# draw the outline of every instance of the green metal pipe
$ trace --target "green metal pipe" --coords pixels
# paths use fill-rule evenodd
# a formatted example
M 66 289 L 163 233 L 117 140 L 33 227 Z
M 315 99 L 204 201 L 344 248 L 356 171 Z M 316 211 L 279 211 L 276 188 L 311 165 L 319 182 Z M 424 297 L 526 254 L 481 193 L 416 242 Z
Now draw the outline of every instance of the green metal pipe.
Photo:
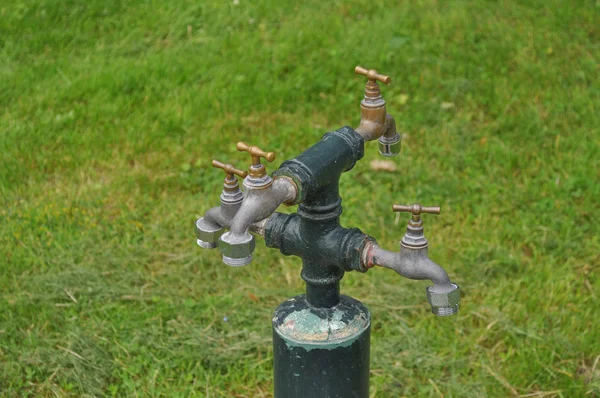
M 295 158 L 284 162 L 274 175 L 290 177 L 298 185 L 300 205 L 297 213 L 292 215 L 276 213 L 270 218 L 265 227 L 265 242 L 268 247 L 277 248 L 285 255 L 294 255 L 302 258 L 302 277 L 306 283 L 306 294 L 285 301 L 275 312 L 273 319 L 274 369 L 275 398 L 321 397 L 343 397 L 368 398 L 369 384 L 370 314 L 364 305 L 352 298 L 340 295 L 340 282 L 345 272 L 354 270 L 365 272 L 360 256 L 366 243 L 374 240 L 359 230 L 342 228 L 339 221 L 342 209 L 339 193 L 339 180 L 343 172 L 350 170 L 364 154 L 364 139 L 348 126 L 326 135 L 323 139 Z
M 370 314 L 363 304 L 351 297 L 341 296 L 340 303 L 330 308 L 316 308 L 308 302 L 304 294 L 285 301 L 276 310 L 273 317 L 274 376 L 274 398 L 369 398 Z

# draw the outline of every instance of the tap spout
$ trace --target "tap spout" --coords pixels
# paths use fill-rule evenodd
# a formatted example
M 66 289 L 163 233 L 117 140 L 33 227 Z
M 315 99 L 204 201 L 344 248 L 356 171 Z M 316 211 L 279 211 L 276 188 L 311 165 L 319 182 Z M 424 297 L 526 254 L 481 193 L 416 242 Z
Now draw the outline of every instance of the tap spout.
M 396 138 L 397 133 L 396 122 L 393 116 L 388 113 L 387 115 L 386 113 L 386 129 L 382 136 L 384 138 L 388 140 L 392 140 Z
M 379 116 L 370 115 L 375 111 L 369 110 L 366 116 L 364 114 L 359 125 L 356 130 L 363 138 L 366 141 L 374 140 L 377 139 L 380 154 L 387 157 L 395 156 L 399 154 L 401 149 L 401 137 L 396 128 L 396 122 L 394 117 L 389 114 L 383 113 Z M 381 116 L 384 116 L 385 121 L 380 123 L 377 119 Z M 381 109 L 385 112 L 385 107 Z
M 231 224 L 231 219 L 224 214 L 223 215 L 222 207 L 218 206 L 210 209 L 205 213 L 203 217 L 204 223 L 214 228 L 221 227 L 229 228 L 230 222 Z
M 401 252 L 391 252 L 383 249 L 373 242 L 369 242 L 365 247 L 363 254 L 363 263 L 368 269 L 376 265 L 391 269 L 400 275 L 413 280 L 429 280 L 433 282 L 433 285 L 427 288 L 427 297 L 432 309 L 432 313 L 439 316 L 453 315 L 458 312 L 458 305 L 460 298 L 459 288 L 456 284 L 452 283 L 446 271 L 428 257 L 428 250 L 427 246 L 417 248 L 413 248 L 402 245 Z
M 201 247 L 207 249 L 215 249 L 218 245 L 218 240 L 224 231 L 224 229 L 229 227 L 231 219 L 227 214 L 228 213 L 223 211 L 223 206 L 219 207 L 214 207 L 208 210 L 203 217 L 196 220 L 195 225 L 197 244 Z
M 217 247 L 220 236 L 231 226 L 232 216 L 230 216 L 228 211 L 224 211 L 223 207 L 213 207 L 206 212 L 203 217 L 202 217 L 196 221 L 196 232 L 197 242 L 200 247 L 208 249 L 213 249 Z M 264 236 L 265 232 L 265 226 L 268 219 L 264 219 L 250 224 L 249 229 L 257 235 Z
M 218 241 L 225 228 L 229 228 L 231 221 L 240 207 L 243 199 L 243 195 L 239 188 L 237 180 L 234 175 L 246 176 L 247 172 L 236 169 L 233 165 L 225 164 L 213 159 L 213 166 L 224 169 L 228 174 L 223 183 L 223 189 L 220 198 L 221 206 L 209 209 L 204 216 L 198 219 L 195 224 L 197 243 L 199 246 L 207 249 L 215 249 L 218 245 Z
M 256 189 L 248 190 L 240 208 L 231 223 L 230 230 L 230 235 L 233 241 L 238 237 L 242 237 L 246 234 L 249 227 L 254 223 L 262 220 L 273 214 L 282 203 L 295 201 L 297 190 L 295 184 L 288 178 L 283 177 L 281 178 L 275 178 L 272 185 L 265 189 Z
M 450 285 L 450 279 L 446 271 L 428 257 L 428 250 L 427 246 L 420 248 L 410 248 L 403 246 L 401 252 L 392 252 L 381 248 L 375 243 L 370 243 L 366 250 L 366 263 L 368 268 L 377 265 L 394 270 L 400 275 L 409 279 L 418 280 L 431 280 L 435 285 L 442 286 Z
M 272 215 L 281 203 L 291 203 L 296 199 L 297 193 L 296 185 L 287 177 L 274 178 L 273 182 L 264 187 L 247 189 L 245 197 L 240 208 L 231 222 L 230 231 L 222 235 L 219 240 L 219 246 L 225 263 L 231 266 L 241 266 L 249 264 L 252 259 L 252 253 L 255 247 L 254 237 L 248 232 L 249 228 L 256 226 L 257 230 L 261 232 L 260 221 Z M 244 184 L 249 188 L 253 184 Z

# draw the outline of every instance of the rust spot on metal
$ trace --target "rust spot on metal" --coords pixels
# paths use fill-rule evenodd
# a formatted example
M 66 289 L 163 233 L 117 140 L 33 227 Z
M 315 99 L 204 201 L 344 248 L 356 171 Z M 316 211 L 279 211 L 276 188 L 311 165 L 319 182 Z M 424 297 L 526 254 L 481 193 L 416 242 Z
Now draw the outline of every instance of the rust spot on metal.
M 367 269 L 369 269 L 375 267 L 377 260 L 377 258 L 372 255 L 373 244 L 367 244 L 366 253 L 366 263 L 365 265 Z

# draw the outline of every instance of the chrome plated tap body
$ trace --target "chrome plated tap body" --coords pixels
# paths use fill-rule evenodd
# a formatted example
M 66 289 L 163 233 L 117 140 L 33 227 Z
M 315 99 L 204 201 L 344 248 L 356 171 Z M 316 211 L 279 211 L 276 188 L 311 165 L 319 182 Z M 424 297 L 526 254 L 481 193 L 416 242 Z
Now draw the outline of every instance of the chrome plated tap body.
M 441 287 L 450 285 L 450 279 L 447 273 L 437 264 L 428 258 L 428 247 L 414 248 L 402 245 L 400 252 L 393 252 L 383 249 L 375 243 L 369 243 L 362 254 L 364 255 L 363 262 L 368 269 L 377 265 L 394 270 L 400 275 L 413 280 L 431 280 L 437 286 Z
M 377 265 L 394 270 L 400 275 L 413 280 L 429 280 L 433 282 L 433 285 L 427 288 L 427 297 L 433 314 L 440 316 L 452 315 L 458 312 L 458 306 L 460 299 L 459 287 L 451 281 L 446 271 L 428 257 L 428 246 L 413 247 L 402 244 L 400 252 L 391 252 L 383 249 L 375 243 L 368 243 L 363 253 L 363 263 L 369 268 Z
M 211 249 L 217 247 L 218 240 L 224 231 L 222 230 L 229 227 L 232 220 L 238 211 L 242 204 L 244 196 L 240 190 L 236 179 L 233 174 L 229 174 L 224 181 L 224 185 L 220 198 L 221 205 L 208 210 L 205 215 L 196 221 L 196 232 L 197 242 L 200 247 Z
M 246 188 L 246 196 L 230 224 L 230 231 L 222 235 L 219 239 L 219 246 L 225 263 L 232 266 L 240 266 L 249 264 L 252 259 L 252 253 L 255 247 L 255 239 L 248 231 L 253 223 L 263 220 L 272 214 L 282 203 L 294 201 L 297 191 L 295 185 L 290 179 L 284 177 L 273 180 L 267 175 L 257 178 L 247 176 L 243 183 Z
M 245 180 L 244 185 L 246 189 L 245 194 L 245 198 L 231 223 L 230 230 L 230 234 L 233 241 L 237 238 L 239 238 L 246 234 L 251 224 L 264 219 L 271 215 L 281 204 L 295 200 L 296 196 L 296 187 L 290 179 L 286 178 L 275 178 L 272 183 L 265 187 L 252 185 Z

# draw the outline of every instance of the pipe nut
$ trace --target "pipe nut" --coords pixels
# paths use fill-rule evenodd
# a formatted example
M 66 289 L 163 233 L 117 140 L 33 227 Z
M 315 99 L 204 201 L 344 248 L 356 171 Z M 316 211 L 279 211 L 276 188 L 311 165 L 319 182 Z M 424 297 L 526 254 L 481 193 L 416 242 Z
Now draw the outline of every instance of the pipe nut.
M 196 221 L 195 226 L 197 240 L 197 244 L 201 247 L 209 249 L 217 248 L 219 239 L 223 232 L 224 232 L 224 228 L 220 226 L 215 226 L 216 224 L 207 221 L 202 217 Z
M 439 316 L 447 316 L 456 314 L 458 312 L 460 299 L 460 294 L 459 287 L 451 282 L 450 287 L 442 286 L 429 286 L 427 289 L 427 298 L 432 309 L 432 313 Z
M 231 232 L 227 232 L 220 237 L 219 242 L 219 246 L 222 254 L 223 262 L 231 266 L 241 266 L 248 265 L 252 260 L 252 253 L 255 248 L 255 240 L 254 236 L 247 232 L 241 238 L 232 236 Z
M 399 133 L 396 133 L 396 135 L 390 139 L 383 136 L 378 139 L 378 145 L 380 154 L 387 157 L 391 157 L 395 156 L 399 154 L 401 150 L 401 137 Z

